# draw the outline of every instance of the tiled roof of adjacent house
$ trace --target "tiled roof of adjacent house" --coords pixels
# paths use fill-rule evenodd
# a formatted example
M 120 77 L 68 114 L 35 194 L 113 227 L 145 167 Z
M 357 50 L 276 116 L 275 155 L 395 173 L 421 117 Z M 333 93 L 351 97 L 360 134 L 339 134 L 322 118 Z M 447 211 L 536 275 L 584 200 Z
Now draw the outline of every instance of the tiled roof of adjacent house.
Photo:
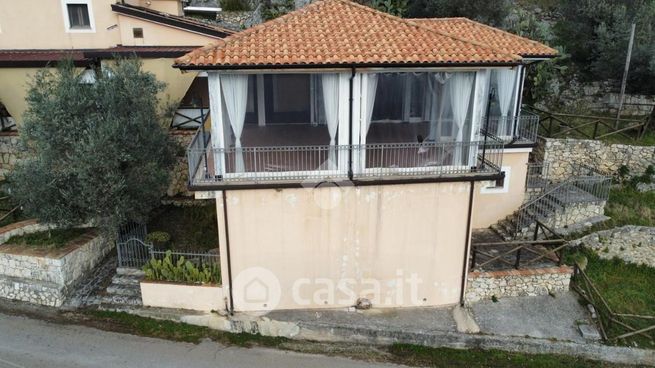
M 234 33 L 234 31 L 211 23 L 183 16 L 179 16 L 157 11 L 151 9 L 125 4 L 117 3 L 111 5 L 112 11 L 122 14 L 183 29 L 210 36 L 219 37 L 226 37 Z
M 494 48 L 500 51 L 520 55 L 524 57 L 552 57 L 558 54 L 556 50 L 536 41 L 531 40 L 496 28 L 465 18 L 425 18 L 423 19 L 410 19 L 414 22 L 429 27 L 433 30 L 443 32 L 469 40 L 479 42 Z
M 190 46 L 119 46 L 101 49 L 79 49 L 75 50 L 67 49 L 51 49 L 47 50 L 39 49 L 16 49 L 0 50 L 0 67 L 38 67 L 55 66 L 60 60 L 69 59 L 77 66 L 87 66 L 93 63 L 96 58 L 112 58 L 115 56 L 135 56 L 146 59 L 151 58 L 170 58 L 182 56 L 198 47 Z
M 0 67 L 15 67 L 19 66 L 26 67 L 42 67 L 50 65 L 54 65 L 59 61 L 65 59 L 69 59 L 77 66 L 84 66 L 90 63 L 92 61 L 87 58 L 81 50 L 0 50 Z
M 196 50 L 176 60 L 176 67 L 184 69 L 218 69 L 260 67 L 285 67 L 354 65 L 359 66 L 446 65 L 515 64 L 522 62 L 519 55 L 498 50 L 483 43 L 437 30 L 419 23 L 400 18 L 345 0 L 321 0 L 286 15 L 235 34 Z

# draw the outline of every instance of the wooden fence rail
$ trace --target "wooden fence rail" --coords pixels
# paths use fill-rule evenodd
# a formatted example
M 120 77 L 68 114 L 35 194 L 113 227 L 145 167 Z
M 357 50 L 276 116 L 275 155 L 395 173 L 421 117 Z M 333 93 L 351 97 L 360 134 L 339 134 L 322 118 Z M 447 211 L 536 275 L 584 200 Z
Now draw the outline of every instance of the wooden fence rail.
M 571 284 L 574 290 L 580 294 L 585 301 L 593 306 L 596 312 L 600 334 L 604 341 L 615 342 L 619 340 L 625 340 L 638 335 L 651 341 L 655 341 L 653 333 L 655 330 L 655 316 L 647 315 L 640 315 L 621 313 L 616 313 L 599 291 L 592 281 L 576 261 L 575 273 L 573 281 Z M 653 321 L 653 324 L 636 326 L 634 320 Z M 612 328 L 617 325 L 619 328 Z
M 643 138 L 647 131 L 648 127 L 654 124 L 655 113 L 645 117 L 637 119 L 633 118 L 625 118 L 617 119 L 612 117 L 588 115 L 581 115 L 561 113 L 554 113 L 531 106 L 525 106 L 524 110 L 540 115 L 539 123 L 541 134 L 551 138 L 562 138 L 577 134 L 580 138 L 595 139 L 600 139 L 615 135 L 621 135 L 631 140 L 638 141 Z
M 471 270 L 487 266 L 491 266 L 495 268 L 512 268 L 517 269 L 540 265 L 546 263 L 561 265 L 564 257 L 564 252 L 569 243 L 566 240 L 560 237 L 551 229 L 541 222 L 537 220 L 535 226 L 534 232 L 532 240 L 522 240 L 498 242 L 482 242 L 472 244 L 471 261 Z

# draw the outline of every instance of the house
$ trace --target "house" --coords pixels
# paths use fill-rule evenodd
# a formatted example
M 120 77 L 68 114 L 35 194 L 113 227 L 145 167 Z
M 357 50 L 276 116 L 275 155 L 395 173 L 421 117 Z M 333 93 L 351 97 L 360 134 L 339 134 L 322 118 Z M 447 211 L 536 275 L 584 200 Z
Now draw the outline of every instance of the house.
M 142 59 L 144 70 L 154 73 L 159 80 L 168 84 L 161 96 L 165 102 L 180 103 L 177 115 L 172 123 L 174 127 L 183 126 L 198 127 L 200 119 L 199 107 L 206 104 L 206 78 L 198 77 L 198 73 L 190 73 L 180 76 L 178 72 L 170 67 L 174 59 L 198 47 L 223 38 L 235 32 L 209 23 L 182 16 L 182 3 L 178 0 L 57 0 L 47 1 L 28 0 L 8 2 L 0 8 L 0 100 L 3 130 L 19 130 L 26 104 L 27 82 L 41 68 L 55 66 L 57 61 L 70 58 L 85 76 L 85 80 L 92 81 L 96 72 L 116 56 L 137 56 Z
M 188 150 L 190 186 L 198 198 L 216 198 L 223 283 L 228 293 L 228 307 L 235 311 L 346 307 L 366 298 L 376 307 L 442 306 L 462 302 L 467 278 L 471 231 L 486 226 L 511 213 L 523 203 L 528 155 L 535 145 L 538 119 L 521 111 L 521 98 L 526 65 L 556 56 L 556 51 L 542 44 L 462 18 L 442 19 L 401 19 L 346 0 L 320 0 L 287 15 L 229 36 L 178 58 L 174 66 L 187 73 L 207 72 L 211 120 L 200 126 Z M 270 300 L 248 298 L 247 285 L 269 288 Z

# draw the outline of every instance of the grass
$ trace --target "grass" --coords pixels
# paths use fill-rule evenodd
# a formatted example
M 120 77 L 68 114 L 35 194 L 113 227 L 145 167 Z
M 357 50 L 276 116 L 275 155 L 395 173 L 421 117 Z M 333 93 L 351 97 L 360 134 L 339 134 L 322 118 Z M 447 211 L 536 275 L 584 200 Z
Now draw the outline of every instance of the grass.
M 203 327 L 168 321 L 156 320 L 120 312 L 88 310 L 86 314 L 92 317 L 91 324 L 95 323 L 106 329 L 143 336 L 193 343 L 198 343 L 205 338 L 226 345 L 234 345 L 244 347 L 266 347 L 308 353 L 335 355 L 341 355 L 352 358 L 378 362 L 387 362 L 412 366 L 431 367 L 551 367 L 622 367 L 619 365 L 609 364 L 566 356 L 541 354 L 531 354 L 513 353 L 494 350 L 461 350 L 446 348 L 433 348 L 403 344 L 395 344 L 389 347 L 359 346 L 352 344 L 332 344 L 307 341 L 297 341 L 279 337 L 269 337 L 243 333 L 237 334 L 218 331 Z
M 610 260 L 601 258 L 591 250 L 583 249 L 571 257 L 585 256 L 588 261 L 585 271 L 614 313 L 619 313 L 655 316 L 655 294 L 652 289 L 655 284 L 655 269 L 644 265 L 637 265 L 624 262 L 617 258 Z M 622 341 L 618 341 L 618 345 L 637 346 L 644 348 L 655 348 L 655 344 L 643 337 L 638 336 Z M 655 324 L 655 320 L 629 319 L 628 323 L 637 328 L 644 328 Z M 606 328 L 609 336 L 616 336 L 628 331 L 615 323 Z
M 605 210 L 605 214 L 612 218 L 605 224 L 609 227 L 614 227 L 626 225 L 655 226 L 655 192 L 639 192 L 631 186 L 624 186 L 620 188 L 613 188 L 610 193 L 610 197 Z
M 171 205 L 163 206 L 157 210 L 148 223 L 147 226 L 149 232 L 161 231 L 169 233 L 171 237 L 170 244 L 170 249 L 193 251 L 204 251 L 218 247 L 218 237 L 217 220 L 215 204 L 212 202 L 206 205 L 181 207 Z
M 60 248 L 66 245 L 73 240 L 86 233 L 88 229 L 71 228 L 73 229 L 55 229 L 17 236 L 12 237 L 5 243 L 35 247 Z
M 260 346 L 267 347 L 278 347 L 289 339 L 278 337 L 268 337 L 260 335 L 241 333 L 231 333 L 214 330 L 204 327 L 164 320 L 158 320 L 134 315 L 122 312 L 90 310 L 85 313 L 91 316 L 99 322 L 105 322 L 115 331 L 135 334 L 141 336 L 152 337 L 176 341 L 194 343 L 199 343 L 204 339 L 209 339 L 227 345 L 234 345 L 244 347 Z

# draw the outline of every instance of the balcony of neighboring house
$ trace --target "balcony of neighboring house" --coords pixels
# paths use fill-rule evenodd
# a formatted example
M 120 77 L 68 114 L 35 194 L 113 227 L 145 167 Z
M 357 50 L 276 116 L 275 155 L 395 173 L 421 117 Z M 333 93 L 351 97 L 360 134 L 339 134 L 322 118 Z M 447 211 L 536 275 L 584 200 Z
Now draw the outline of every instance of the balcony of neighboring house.
M 192 82 L 184 96 L 174 111 L 170 126 L 171 129 L 184 130 L 197 130 L 203 124 L 208 121 L 209 115 L 209 99 L 206 73 L 200 73 Z
M 482 117 L 486 103 L 485 89 L 489 79 L 488 73 L 464 72 L 370 72 L 354 73 L 346 71 L 330 73 L 224 74 L 210 74 L 208 86 L 211 109 L 211 121 L 201 124 L 188 150 L 190 186 L 195 190 L 220 186 L 280 183 L 301 184 L 305 181 L 341 181 L 368 182 L 417 179 L 484 180 L 501 176 L 503 141 L 491 132 L 485 134 Z

